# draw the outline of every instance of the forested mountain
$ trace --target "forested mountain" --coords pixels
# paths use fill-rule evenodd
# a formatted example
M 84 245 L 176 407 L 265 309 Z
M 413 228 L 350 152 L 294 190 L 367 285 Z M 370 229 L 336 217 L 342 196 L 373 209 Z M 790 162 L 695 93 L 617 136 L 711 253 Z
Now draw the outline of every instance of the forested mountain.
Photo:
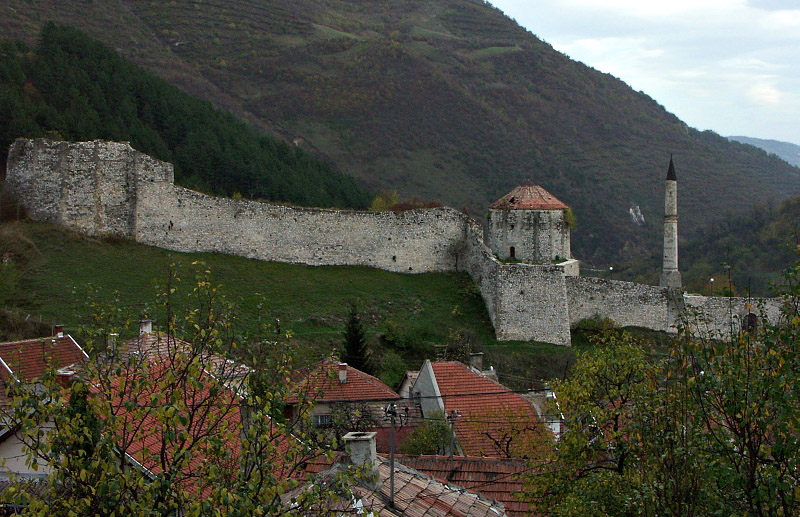
M 0 41 L 0 163 L 5 164 L 9 146 L 16 137 L 48 137 L 73 141 L 99 139 L 130 141 L 134 148 L 174 164 L 176 183 L 214 194 L 243 196 L 315 206 L 365 207 L 370 199 L 353 180 L 301 149 L 261 134 L 230 114 L 213 108 L 208 102 L 197 99 L 120 57 L 113 51 L 74 28 L 56 26 L 49 22 L 44 28 L 35 50 L 30 51 L 23 42 Z
M 800 167 L 800 146 L 791 143 L 774 140 L 754 138 L 745 136 L 729 136 L 728 139 L 755 146 L 777 156 L 796 167 Z
M 698 229 L 691 238 L 681 238 L 679 249 L 679 259 L 683 282 L 687 291 L 704 294 L 754 296 L 773 296 L 775 292 L 775 283 L 780 281 L 782 273 L 797 260 L 800 249 L 800 194 L 779 204 L 772 202 L 760 203 L 743 212 L 731 213 Z M 661 252 L 655 251 L 614 269 L 614 278 L 653 284 L 657 283 L 662 259 Z M 608 271 L 595 271 L 599 276 L 608 277 Z
M 679 181 L 681 232 L 686 237 L 729 211 L 742 213 L 759 201 L 793 195 L 800 187 L 800 171 L 754 148 L 734 143 L 712 132 L 699 132 L 689 128 L 643 92 L 635 92 L 622 81 L 569 59 L 481 0 L 409 0 L 389 2 L 366 0 L 118 0 L 67 2 L 50 0 L 8 0 L 0 9 L 0 32 L 34 44 L 41 24 L 48 20 L 74 24 L 136 62 L 185 89 L 325 158 L 360 179 L 361 184 L 376 191 L 384 187 L 482 214 L 488 205 L 528 177 L 574 208 L 579 223 L 573 235 L 573 253 L 588 265 L 617 264 L 660 248 L 664 177 L 670 154 L 674 155 Z M 638 206 L 645 224 L 629 215 Z

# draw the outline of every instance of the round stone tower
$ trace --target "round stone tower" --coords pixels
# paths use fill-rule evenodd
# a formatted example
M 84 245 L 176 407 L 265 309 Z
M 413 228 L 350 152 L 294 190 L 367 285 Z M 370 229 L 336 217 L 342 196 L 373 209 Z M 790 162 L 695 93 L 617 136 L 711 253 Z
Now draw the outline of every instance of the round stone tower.
M 681 277 L 678 267 L 678 244 L 677 225 L 678 221 L 677 204 L 677 180 L 673 161 L 671 156 L 665 183 L 665 204 L 664 229 L 663 266 L 660 281 L 660 286 L 674 288 L 682 288 L 682 283 Z
M 524 262 L 546 264 L 571 259 L 569 219 L 567 215 L 569 207 L 540 186 L 527 182 L 514 189 L 491 205 L 488 213 L 487 244 L 494 254 L 501 260 L 514 259 Z

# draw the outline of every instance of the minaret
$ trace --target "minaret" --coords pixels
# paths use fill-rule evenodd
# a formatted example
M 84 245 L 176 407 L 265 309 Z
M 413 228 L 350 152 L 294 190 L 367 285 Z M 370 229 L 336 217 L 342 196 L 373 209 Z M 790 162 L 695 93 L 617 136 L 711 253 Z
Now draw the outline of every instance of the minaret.
M 678 267 L 678 247 L 677 224 L 678 220 L 677 209 L 677 180 L 674 166 L 671 155 L 665 185 L 665 200 L 664 233 L 663 266 L 660 282 L 660 286 L 672 288 L 682 288 L 681 276 Z

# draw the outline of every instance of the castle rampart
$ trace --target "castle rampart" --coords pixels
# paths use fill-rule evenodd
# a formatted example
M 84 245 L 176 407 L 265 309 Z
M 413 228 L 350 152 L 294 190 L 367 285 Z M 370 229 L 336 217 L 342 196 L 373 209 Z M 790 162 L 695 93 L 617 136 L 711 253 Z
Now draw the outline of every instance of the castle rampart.
M 589 277 L 570 277 L 566 280 L 571 326 L 582 320 L 599 316 L 611 319 L 617 324 L 623 326 L 636 326 L 671 332 L 676 330 L 678 321 L 677 301 L 669 299 L 675 295 L 667 288 L 622 281 L 607 280 Z
M 370 212 L 300 208 L 213 197 L 173 185 L 173 165 L 155 160 L 125 144 L 101 141 L 73 143 L 18 139 L 10 149 L 6 183 L 33 219 L 56 223 L 89 235 L 120 235 L 147 244 L 178 251 L 227 253 L 262 260 L 315 265 L 362 265 L 403 273 L 465 271 L 476 281 L 499 340 L 533 340 L 570 345 L 570 324 L 594 316 L 609 317 L 617 323 L 675 332 L 685 300 L 674 290 L 639 284 L 578 277 L 577 261 L 546 265 L 500 263 L 483 241 L 481 227 L 466 215 L 448 208 L 387 212 Z M 733 312 L 722 310 L 722 303 L 735 304 L 741 314 L 744 301 L 686 296 L 686 304 L 722 317 Z M 777 302 L 768 300 L 770 319 L 777 318 Z M 718 323 L 719 329 L 731 328 L 728 323 Z

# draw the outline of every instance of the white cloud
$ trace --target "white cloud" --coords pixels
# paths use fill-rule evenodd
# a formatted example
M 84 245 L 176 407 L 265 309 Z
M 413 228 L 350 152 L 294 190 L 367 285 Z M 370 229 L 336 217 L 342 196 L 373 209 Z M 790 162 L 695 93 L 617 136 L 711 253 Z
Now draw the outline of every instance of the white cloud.
M 762 104 L 773 105 L 775 106 L 780 104 L 782 99 L 782 94 L 770 81 L 761 81 L 751 86 L 748 90 L 748 95 L 754 102 Z
M 640 17 L 652 17 L 684 15 L 705 11 L 710 11 L 745 7 L 746 0 L 672 0 L 668 1 L 648 0 L 567 0 L 562 3 L 584 9 L 599 10 L 612 10 L 629 15 Z
M 572 58 L 620 78 L 637 90 L 642 90 L 688 123 L 701 129 L 712 129 L 722 134 L 739 134 L 790 141 L 800 144 L 797 120 L 800 114 L 800 0 L 678 0 L 668 1 L 645 0 L 491 0 L 532 32 Z

